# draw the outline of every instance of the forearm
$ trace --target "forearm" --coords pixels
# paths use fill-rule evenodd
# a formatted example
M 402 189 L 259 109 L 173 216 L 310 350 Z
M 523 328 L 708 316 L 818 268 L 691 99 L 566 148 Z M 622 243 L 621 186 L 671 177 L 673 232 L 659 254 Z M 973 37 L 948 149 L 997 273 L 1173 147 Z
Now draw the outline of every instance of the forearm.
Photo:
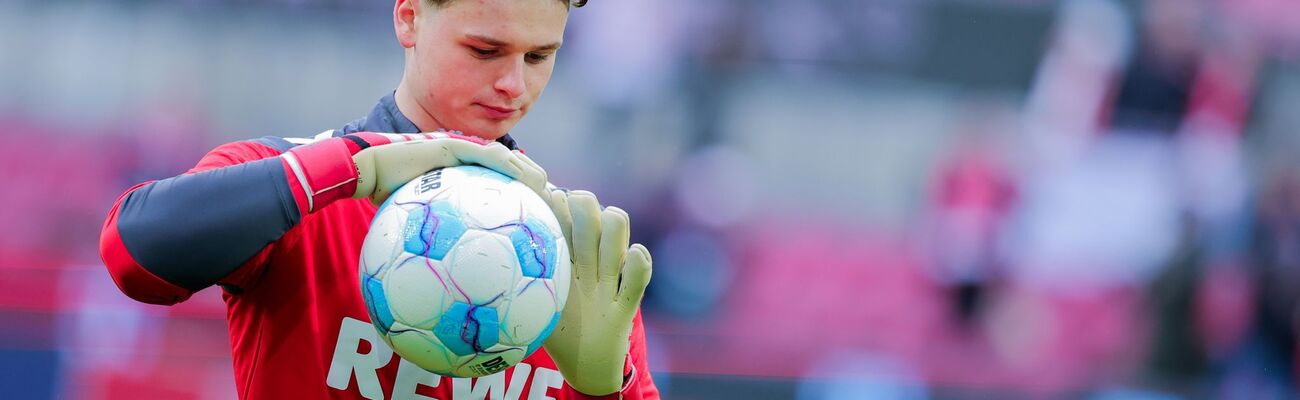
M 278 156 L 175 177 L 139 186 L 122 196 L 109 214 L 101 240 L 101 253 L 119 287 L 131 297 L 144 302 L 169 304 L 181 301 L 191 293 L 212 285 L 235 270 L 298 223 L 301 215 L 290 186 L 292 181 Z

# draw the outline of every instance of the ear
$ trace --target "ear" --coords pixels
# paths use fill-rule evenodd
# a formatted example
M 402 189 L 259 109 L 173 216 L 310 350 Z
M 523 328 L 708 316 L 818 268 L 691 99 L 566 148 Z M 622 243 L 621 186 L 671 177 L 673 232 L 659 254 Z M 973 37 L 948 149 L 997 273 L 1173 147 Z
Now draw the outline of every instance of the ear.
M 417 34 L 417 22 L 422 0 L 396 0 L 394 10 L 394 24 L 397 41 L 405 48 L 411 48 L 415 46 Z

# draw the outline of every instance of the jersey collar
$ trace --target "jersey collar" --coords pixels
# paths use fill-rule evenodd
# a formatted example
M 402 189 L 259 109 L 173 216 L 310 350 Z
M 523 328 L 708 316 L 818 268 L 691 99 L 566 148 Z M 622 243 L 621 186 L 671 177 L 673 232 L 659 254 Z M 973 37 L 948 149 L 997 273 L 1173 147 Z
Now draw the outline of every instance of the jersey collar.
M 336 130 L 334 136 L 339 136 L 360 131 L 387 133 L 418 133 L 423 132 L 411 120 L 401 113 L 395 102 L 395 90 L 381 98 L 368 115 L 347 124 L 342 129 Z M 512 150 L 517 149 L 515 140 L 508 134 L 496 140 Z

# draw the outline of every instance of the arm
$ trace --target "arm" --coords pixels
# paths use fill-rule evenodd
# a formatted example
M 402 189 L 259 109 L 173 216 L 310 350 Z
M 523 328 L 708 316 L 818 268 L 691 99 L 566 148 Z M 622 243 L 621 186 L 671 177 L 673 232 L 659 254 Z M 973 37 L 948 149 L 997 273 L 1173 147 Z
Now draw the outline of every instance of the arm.
M 155 182 L 146 182 L 131 188 L 119 198 L 109 213 L 101 233 L 100 253 L 114 281 L 125 294 L 139 301 L 156 304 L 175 304 L 188 298 L 192 293 L 209 285 L 244 264 L 260 264 L 269 252 L 269 244 L 298 222 L 301 216 L 296 206 L 285 207 L 285 202 L 294 203 L 290 184 L 295 183 L 285 172 L 278 155 L 290 146 L 286 141 L 265 140 L 232 143 L 220 146 L 204 156 L 199 165 L 185 174 Z
M 238 142 L 219 147 L 204 157 L 196 168 L 179 176 L 135 186 L 122 195 L 110 211 L 101 234 L 100 253 L 117 286 L 129 297 L 147 303 L 172 305 L 186 299 L 195 292 L 219 282 L 236 286 L 249 280 L 265 262 L 276 241 L 301 221 L 302 217 L 344 198 L 367 198 L 378 204 L 403 183 L 429 170 L 471 162 L 481 164 L 528 183 L 545 182 L 543 171 L 522 168 L 513 154 L 503 146 L 452 134 L 391 135 L 365 132 L 320 140 L 297 147 L 284 141 Z

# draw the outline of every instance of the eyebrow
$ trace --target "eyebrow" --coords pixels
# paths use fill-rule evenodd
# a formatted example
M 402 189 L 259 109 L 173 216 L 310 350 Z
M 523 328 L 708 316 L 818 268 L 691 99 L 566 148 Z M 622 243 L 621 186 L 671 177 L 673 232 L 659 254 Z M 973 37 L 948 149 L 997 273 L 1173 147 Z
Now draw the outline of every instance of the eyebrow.
M 509 47 L 510 44 L 490 37 L 472 34 L 467 34 L 466 37 L 479 41 L 491 46 L 502 47 Z M 552 43 L 534 48 L 532 51 L 541 51 L 558 49 L 562 45 L 561 41 Z

